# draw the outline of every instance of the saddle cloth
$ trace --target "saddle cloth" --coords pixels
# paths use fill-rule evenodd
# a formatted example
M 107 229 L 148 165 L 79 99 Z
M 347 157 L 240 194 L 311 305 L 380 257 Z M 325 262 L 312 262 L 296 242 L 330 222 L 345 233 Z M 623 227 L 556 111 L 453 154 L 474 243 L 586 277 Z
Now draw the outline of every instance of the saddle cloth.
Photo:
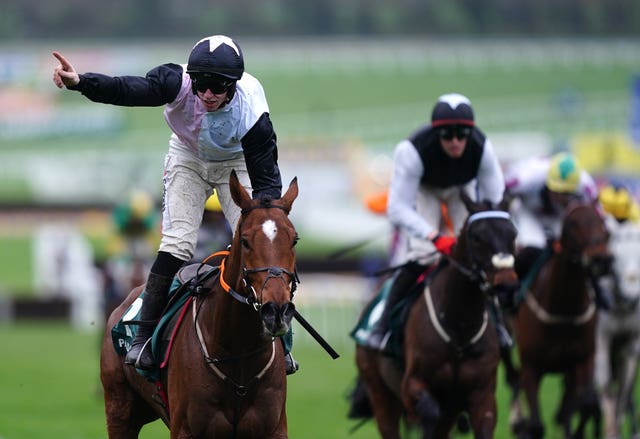
M 151 341 L 153 354 L 156 359 L 157 369 L 148 371 L 138 370 L 140 374 L 152 381 L 159 379 L 160 368 L 166 361 L 158 361 L 168 357 L 172 339 L 179 324 L 182 314 L 181 310 L 190 304 L 193 295 L 201 294 L 211 289 L 219 271 L 218 267 L 214 267 L 204 264 L 197 263 L 183 267 L 175 276 L 169 292 L 169 302 L 162 315 L 156 327 Z M 140 295 L 129 307 L 122 317 L 111 330 L 112 341 L 116 352 L 120 355 L 126 355 L 131 346 L 138 329 L 138 324 L 133 322 L 140 319 L 140 311 L 144 298 L 144 290 Z

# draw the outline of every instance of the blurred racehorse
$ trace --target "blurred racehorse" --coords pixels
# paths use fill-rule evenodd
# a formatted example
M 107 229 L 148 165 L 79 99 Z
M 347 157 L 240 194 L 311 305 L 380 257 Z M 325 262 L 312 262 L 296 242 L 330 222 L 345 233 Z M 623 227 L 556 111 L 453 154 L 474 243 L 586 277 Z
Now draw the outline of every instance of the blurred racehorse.
M 514 317 L 513 325 L 520 365 L 519 376 L 519 386 L 512 401 L 512 426 L 519 437 L 537 439 L 544 437 L 539 398 L 540 383 L 546 374 L 561 374 L 563 378 L 563 392 L 561 401 L 555 417 L 556 422 L 562 426 L 565 438 L 583 438 L 587 421 L 599 411 L 593 380 L 595 353 L 595 334 L 597 315 L 593 295 L 594 284 L 604 274 L 610 273 L 611 257 L 608 247 L 609 233 L 598 209 L 594 203 L 571 203 L 564 214 L 560 239 L 554 243 L 551 256 L 544 261 L 525 294 L 524 301 L 519 307 Z M 520 388 L 525 392 L 530 417 L 525 420 L 517 393 Z M 580 413 L 580 422 L 572 432 L 572 418 L 575 413 Z
M 462 198 L 470 214 L 465 223 L 452 254 L 438 270 L 410 307 L 404 328 L 403 359 L 393 358 L 360 345 L 355 349 L 360 382 L 364 387 L 381 435 L 384 439 L 398 439 L 401 418 L 421 426 L 424 438 L 447 438 L 462 412 L 467 414 L 475 438 L 492 439 L 497 419 L 495 392 L 497 370 L 500 356 L 496 330 L 486 305 L 498 287 L 515 288 L 517 280 L 513 266 L 516 231 L 506 210 L 507 202 L 496 208 L 484 203 L 474 203 L 463 194 Z
M 599 311 L 597 331 L 595 376 L 604 422 L 606 438 L 611 439 L 630 436 L 622 434 L 623 422 L 627 413 L 631 437 L 638 438 L 638 428 L 634 407 L 633 390 L 635 386 L 640 344 L 640 224 L 628 222 L 620 224 L 614 222 L 611 227 L 612 232 L 610 246 L 614 258 L 612 283 L 609 287 L 612 293 L 613 301 L 612 309 L 608 311 Z

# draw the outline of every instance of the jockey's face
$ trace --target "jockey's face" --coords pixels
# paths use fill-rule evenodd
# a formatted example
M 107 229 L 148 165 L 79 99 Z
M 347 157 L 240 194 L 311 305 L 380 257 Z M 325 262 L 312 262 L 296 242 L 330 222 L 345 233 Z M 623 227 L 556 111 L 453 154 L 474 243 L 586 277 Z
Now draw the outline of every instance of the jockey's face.
M 450 157 L 455 159 L 461 157 L 465 150 L 468 137 L 471 132 L 471 128 L 463 125 L 449 125 L 438 128 L 438 133 L 441 145 L 445 153 Z
M 569 193 L 556 192 L 549 190 L 549 198 L 552 204 L 558 211 L 562 211 L 566 209 L 572 201 L 579 199 L 579 195 L 574 193 L 569 192 Z
M 202 102 L 207 112 L 212 112 L 217 110 L 223 106 L 227 101 L 227 90 L 219 94 L 217 93 L 213 93 L 209 88 L 204 91 L 197 91 L 198 96 Z

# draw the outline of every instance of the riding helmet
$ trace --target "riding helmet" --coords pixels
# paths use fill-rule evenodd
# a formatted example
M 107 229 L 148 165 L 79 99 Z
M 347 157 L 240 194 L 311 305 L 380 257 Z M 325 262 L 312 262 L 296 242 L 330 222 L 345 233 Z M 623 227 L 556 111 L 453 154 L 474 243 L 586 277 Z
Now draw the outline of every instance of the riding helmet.
M 640 214 L 637 203 L 629 192 L 625 187 L 617 186 L 610 184 L 601 189 L 599 195 L 599 200 L 604 210 L 612 215 L 616 220 L 621 221 L 630 220 L 637 221 Z
M 461 125 L 474 126 L 474 115 L 470 100 L 466 96 L 456 93 L 449 93 L 439 97 L 432 111 L 431 120 L 432 126 L 457 125 Z
M 580 177 L 582 169 L 576 160 L 571 154 L 562 152 L 557 154 L 552 157 L 550 167 L 547 174 L 546 185 L 549 190 L 559 193 L 573 193 L 577 191 L 580 181 Z
M 242 52 L 238 44 L 232 38 L 222 35 L 214 35 L 202 39 L 195 44 L 189 56 L 186 73 L 190 75 L 192 80 L 192 92 L 196 94 L 196 84 L 197 80 L 211 80 L 222 83 L 229 83 L 229 97 L 230 99 L 235 91 L 235 82 L 241 79 L 244 72 L 244 61 Z

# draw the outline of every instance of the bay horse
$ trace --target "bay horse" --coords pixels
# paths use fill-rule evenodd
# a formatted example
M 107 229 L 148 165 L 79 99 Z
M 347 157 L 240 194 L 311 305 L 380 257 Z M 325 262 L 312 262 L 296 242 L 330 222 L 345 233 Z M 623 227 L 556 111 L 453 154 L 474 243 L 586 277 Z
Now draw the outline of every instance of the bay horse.
M 298 194 L 297 179 L 293 179 L 282 199 L 253 201 L 233 171 L 230 177 L 231 196 L 242 212 L 229 252 L 220 265 L 220 272 L 211 290 L 193 296 L 190 305 L 183 308 L 184 318 L 175 335 L 166 368 L 161 369 L 161 377 L 158 383 L 150 382 L 132 367 L 124 364 L 123 359 L 115 350 L 107 328 L 101 352 L 101 380 L 103 384 L 108 435 L 110 439 L 136 439 L 142 426 L 159 418 L 169 427 L 171 438 L 287 438 L 286 396 L 287 388 L 283 347 L 278 338 L 288 332 L 295 309 L 291 300 L 297 281 L 295 247 L 298 237 L 288 215 Z M 142 286 L 133 290 L 110 317 L 108 328 L 113 326 L 143 290 Z
M 462 191 L 461 197 L 469 213 L 452 253 L 429 281 L 421 295 L 411 305 L 404 328 L 403 359 L 393 358 L 360 345 L 356 346 L 356 361 L 359 374 L 359 382 L 364 388 L 381 436 L 386 439 L 398 439 L 401 419 L 411 425 L 420 427 L 424 438 L 447 438 L 461 413 L 467 413 L 475 438 L 492 438 L 496 423 L 497 411 L 495 394 L 499 359 L 499 347 L 495 325 L 487 310 L 487 302 L 492 299 L 496 288 L 516 288 L 517 278 L 513 268 L 516 230 L 507 211 L 508 201 L 504 201 L 496 208 L 485 203 L 475 203 Z
M 603 217 L 595 203 L 578 201 L 571 203 L 563 214 L 560 238 L 553 243 L 551 255 L 543 262 L 524 295 L 524 301 L 518 308 L 512 318 L 516 346 L 519 359 L 519 384 L 514 393 L 511 405 L 511 426 L 518 437 L 538 439 L 544 437 L 544 427 L 541 417 L 539 395 L 540 383 L 546 374 L 561 374 L 563 381 L 562 397 L 554 419 L 561 427 L 566 438 L 583 438 L 588 419 L 595 418 L 595 430 L 599 429 L 598 404 L 593 382 L 597 315 L 593 292 L 600 276 L 609 272 L 612 260 L 608 246 L 609 236 Z M 530 417 L 525 420 L 519 394 L 522 389 L 525 395 Z M 572 417 L 579 413 L 579 423 L 572 432 Z
M 596 339 L 595 381 L 604 422 L 604 437 L 609 438 L 630 437 L 639 438 L 638 423 L 636 419 L 633 392 L 635 387 L 640 349 L 640 224 L 629 222 L 621 223 L 613 222 L 610 227 L 611 233 L 610 249 L 614 258 L 611 290 L 613 302 L 610 310 L 599 310 Z M 628 419 L 629 435 L 622 435 L 624 419 Z

